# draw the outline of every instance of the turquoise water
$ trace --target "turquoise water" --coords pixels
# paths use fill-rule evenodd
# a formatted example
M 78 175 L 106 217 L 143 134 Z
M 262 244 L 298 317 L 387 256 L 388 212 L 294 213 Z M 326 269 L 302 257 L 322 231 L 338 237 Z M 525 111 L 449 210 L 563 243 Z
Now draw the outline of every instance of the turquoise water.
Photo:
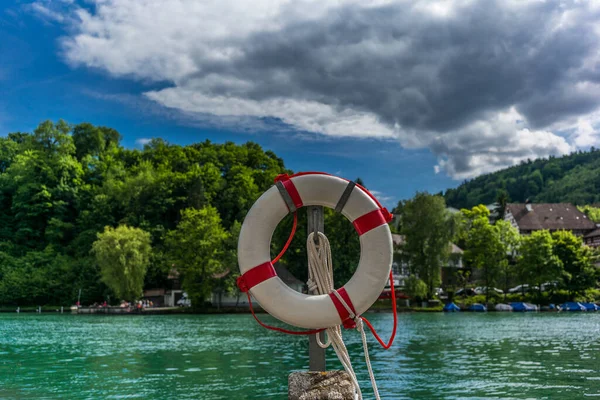
M 30 315 L 2 314 L 0 318 L 0 398 L 37 399 L 73 398 L 82 399 L 287 399 L 287 374 L 293 370 L 304 369 L 308 366 L 307 339 L 266 332 L 247 315 L 112 316 Z M 600 398 L 600 313 L 580 314 L 436 314 L 401 315 L 397 341 L 390 351 L 382 351 L 372 339 L 371 356 L 383 399 L 573 399 Z M 350 331 L 346 337 L 356 370 L 360 372 L 365 398 L 372 398 L 358 334 Z M 391 330 L 391 314 L 373 314 L 368 316 L 385 337 Z M 328 353 L 329 369 L 340 368 L 334 355 Z

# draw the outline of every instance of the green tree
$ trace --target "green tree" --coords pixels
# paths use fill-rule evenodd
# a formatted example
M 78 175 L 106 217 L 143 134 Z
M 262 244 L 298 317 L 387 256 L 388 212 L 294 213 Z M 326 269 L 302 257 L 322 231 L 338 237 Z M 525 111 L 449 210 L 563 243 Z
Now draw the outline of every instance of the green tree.
M 579 206 L 578 209 L 582 212 L 591 220 L 596 223 L 600 223 L 600 209 L 599 207 L 595 207 L 588 205 L 584 205 L 586 206 Z
M 176 229 L 169 231 L 166 236 L 166 242 L 167 256 L 181 274 L 183 287 L 196 307 L 201 307 L 204 303 L 205 299 L 210 296 L 214 286 L 213 274 L 225 271 L 224 261 L 228 261 L 228 255 L 224 247 L 228 234 L 221 224 L 221 220 L 216 208 L 208 206 L 199 210 L 187 208 L 181 212 L 181 219 Z
M 510 197 L 507 191 L 503 189 L 498 191 L 498 195 L 496 200 L 498 204 L 499 207 L 498 212 L 498 221 L 500 221 L 504 220 L 507 205 L 510 201 Z
M 73 294 L 81 287 L 83 303 L 101 300 L 109 291 L 101 279 L 101 271 L 91 251 L 98 234 L 107 226 L 125 225 L 142 229 L 150 234 L 153 251 L 145 281 L 147 287 L 161 287 L 166 284 L 169 268 L 165 244 L 166 232 L 176 229 L 182 210 L 188 208 L 200 209 L 211 206 L 219 207 L 225 229 L 233 232 L 258 196 L 272 185 L 276 175 L 287 171 L 281 158 L 251 142 L 239 145 L 233 143 L 217 144 L 206 141 L 185 146 L 174 145 L 156 137 L 142 150 L 124 148 L 119 144 L 121 137 L 115 129 L 84 123 L 73 126 L 61 120 L 42 122 L 32 133 L 14 132 L 0 139 L 0 252 L 6 256 L 6 263 L 0 275 L 0 285 L 7 290 L 0 297 L 0 302 L 17 302 L 23 306 L 42 302 L 73 301 Z M 303 253 L 294 247 L 283 260 L 298 270 L 306 271 L 306 257 L 298 257 Z M 273 248 L 279 250 L 289 235 L 291 219 L 287 217 L 284 228 L 273 237 Z M 228 291 L 236 275 L 231 273 L 227 278 L 214 283 L 223 284 Z M 228 242 L 222 251 L 230 253 L 234 246 Z M 338 263 L 344 275 L 347 262 Z M 327 231 L 336 236 L 336 226 Z M 346 257 L 341 245 L 336 251 Z M 235 271 L 235 263 L 226 263 Z
M 447 263 L 450 252 L 449 244 L 454 232 L 453 218 L 446 209 L 444 199 L 440 196 L 434 196 L 427 193 L 418 193 L 414 198 L 406 202 L 403 210 L 402 221 L 402 232 L 405 236 L 405 243 L 402 250 L 406 257 L 412 274 L 416 274 L 427 286 L 427 294 L 430 299 L 433 295 L 434 290 L 441 282 L 441 267 Z
M 541 300 L 541 285 L 547 282 L 556 281 L 562 277 L 563 271 L 563 265 L 561 261 L 553 251 L 553 240 L 551 234 L 544 229 L 539 231 L 535 231 L 530 235 L 523 238 L 520 250 L 520 255 L 518 261 L 518 271 L 522 281 L 532 286 L 538 286 L 539 294 Z
M 501 246 L 502 246 L 502 256 L 499 264 L 500 268 L 501 282 L 505 300 L 510 286 L 511 277 L 515 275 L 515 265 L 521 241 L 521 236 L 519 233 L 518 229 L 512 226 L 510 222 L 503 220 L 498 220 L 495 225 L 497 230 Z
M 408 296 L 416 300 L 417 302 L 427 298 L 428 292 L 427 284 L 417 277 L 412 275 L 406 279 L 405 284 L 404 290 Z
M 484 284 L 486 289 L 485 293 L 487 302 L 491 287 L 495 286 L 500 274 L 500 263 L 505 256 L 497 227 L 489 223 L 489 211 L 484 207 L 487 212 L 480 213 L 476 211 L 468 214 L 475 215 L 467 234 L 466 247 L 464 254 L 464 258 L 468 265 L 474 268 L 482 271 Z
M 571 231 L 557 231 L 552 233 L 553 243 L 553 252 L 562 262 L 564 269 L 564 273 L 562 279 L 564 287 L 569 291 L 571 298 L 578 294 L 582 294 L 586 289 L 594 287 L 598 276 L 596 267 L 592 264 L 592 254 L 590 248 L 583 245 L 582 238 L 575 236 Z
M 142 295 L 144 279 L 147 271 L 151 253 L 150 234 L 140 229 L 122 225 L 117 228 L 106 227 L 103 233 L 97 234 L 97 240 L 93 245 L 93 252 L 100 267 L 102 280 L 115 294 L 119 299 L 133 300 Z

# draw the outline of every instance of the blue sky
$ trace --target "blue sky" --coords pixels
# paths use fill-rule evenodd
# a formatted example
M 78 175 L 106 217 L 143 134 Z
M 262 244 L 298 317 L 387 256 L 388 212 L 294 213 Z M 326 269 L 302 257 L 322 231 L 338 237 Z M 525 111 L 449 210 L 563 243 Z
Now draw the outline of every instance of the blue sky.
M 41 120 L 62 118 L 73 124 L 85 121 L 118 129 L 126 147 L 140 147 L 148 138 L 161 137 L 172 143 L 186 144 L 204 140 L 244 142 L 250 140 L 276 152 L 295 171 L 320 170 L 351 178 L 361 177 L 388 207 L 418 191 L 437 192 L 457 185 L 462 180 L 518 163 L 523 159 L 558 155 L 600 144 L 597 127 L 600 120 L 600 78 L 596 6 L 565 2 L 561 8 L 539 2 L 415 1 L 378 1 L 366 6 L 357 1 L 257 0 L 252 7 L 237 1 L 145 0 L 124 3 L 116 0 L 64 0 L 8 1 L 0 6 L 0 133 L 32 130 Z

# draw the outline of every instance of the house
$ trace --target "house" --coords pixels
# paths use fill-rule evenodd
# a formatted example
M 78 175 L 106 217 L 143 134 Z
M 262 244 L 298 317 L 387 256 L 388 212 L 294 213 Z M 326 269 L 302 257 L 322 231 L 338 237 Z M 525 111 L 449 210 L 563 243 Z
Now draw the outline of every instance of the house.
M 212 305 L 218 307 L 248 307 L 248 299 L 246 294 L 236 291 L 233 293 L 229 293 L 218 289 L 212 292 L 211 301 Z M 301 281 L 291 274 L 285 266 L 277 262 L 274 267 L 278 277 L 288 286 L 294 290 L 302 293 L 306 293 L 305 283 Z M 213 275 L 213 278 L 218 279 L 223 279 L 231 273 L 229 269 L 228 269 L 222 273 Z M 258 304 L 254 298 L 252 298 L 253 304 Z
M 584 236 L 584 243 L 589 246 L 592 247 L 597 248 L 595 247 L 600 247 L 600 227 Z
M 392 273 L 395 287 L 404 287 L 406 280 L 410 275 L 409 266 L 403 258 L 402 255 L 402 247 L 405 242 L 404 235 L 392 234 L 392 238 L 394 246 L 394 257 L 392 267 Z M 463 264 L 462 259 L 464 251 L 454 244 L 450 242 L 451 252 L 447 265 L 441 268 L 442 286 L 446 286 L 451 283 L 457 270 L 463 269 Z
M 180 275 L 176 268 L 172 267 L 167 278 L 167 284 L 165 288 L 158 288 L 148 289 L 143 292 L 143 300 L 150 300 L 157 306 L 174 307 L 179 299 L 181 299 L 183 295 L 183 291 L 181 286 Z
M 547 230 L 551 231 L 568 230 L 579 236 L 584 236 L 596 230 L 596 225 L 583 213 L 577 209 L 577 207 L 569 203 L 542 203 L 538 204 L 526 203 L 509 203 L 506 208 L 505 219 L 518 229 L 520 233 L 526 235 L 539 230 Z
M 181 284 L 180 274 L 173 265 L 167 277 L 168 284 L 168 288 L 165 292 L 164 305 L 168 307 L 172 307 L 176 305 L 178 300 L 183 296 L 183 292 Z

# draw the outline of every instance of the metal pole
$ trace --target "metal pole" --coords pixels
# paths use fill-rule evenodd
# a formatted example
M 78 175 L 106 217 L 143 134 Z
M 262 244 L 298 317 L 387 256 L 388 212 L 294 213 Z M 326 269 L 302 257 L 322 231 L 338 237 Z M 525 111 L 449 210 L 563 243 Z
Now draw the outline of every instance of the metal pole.
M 309 335 L 309 371 L 326 371 L 325 349 L 322 349 L 317 343 L 315 335 Z M 324 212 L 322 206 L 307 206 L 308 228 L 307 234 L 309 235 L 313 232 L 320 232 L 324 233 Z M 321 342 L 325 342 L 324 331 L 320 333 Z

